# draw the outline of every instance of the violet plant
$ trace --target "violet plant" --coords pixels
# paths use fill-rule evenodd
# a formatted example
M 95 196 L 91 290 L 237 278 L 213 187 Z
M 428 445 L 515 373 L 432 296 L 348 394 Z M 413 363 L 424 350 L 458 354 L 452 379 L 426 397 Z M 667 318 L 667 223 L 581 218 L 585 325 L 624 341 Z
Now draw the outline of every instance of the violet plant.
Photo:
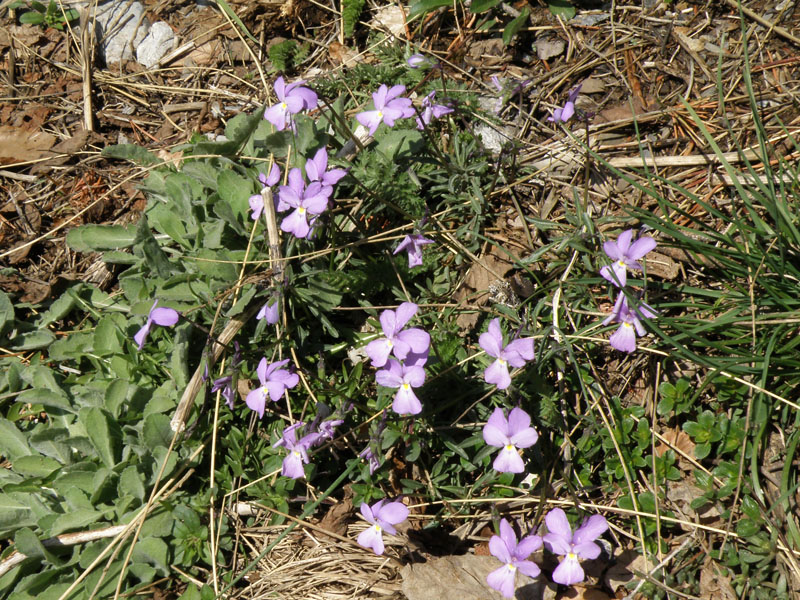
M 411 99 L 400 97 L 407 89 L 402 85 L 396 85 L 389 88 L 384 83 L 373 95 L 374 109 L 359 113 L 355 116 L 358 122 L 369 129 L 370 135 L 374 135 L 381 122 L 392 128 L 397 120 L 411 117 L 415 115 Z
M 480 336 L 479 343 L 482 349 L 490 356 L 496 359 L 484 372 L 484 378 L 487 383 L 494 384 L 501 390 L 510 387 L 511 381 L 508 365 L 519 368 L 523 367 L 527 362 L 534 359 L 534 338 L 522 338 L 514 340 L 505 345 L 500 327 L 499 318 L 495 318 L 489 324 L 488 331 Z
M 494 469 L 500 472 L 520 473 L 524 472 L 524 464 L 518 450 L 532 446 L 538 441 L 538 433 L 530 426 L 531 418 L 525 411 L 518 407 L 511 410 L 507 418 L 502 409 L 498 407 L 494 411 L 483 429 L 483 439 L 488 445 L 501 448 L 493 464 Z
M 257 368 L 257 374 L 261 385 L 247 394 L 246 401 L 248 407 L 258 414 L 259 418 L 263 418 L 267 400 L 278 401 L 283 395 L 286 390 L 294 387 L 300 382 L 297 374 L 281 368 L 289 363 L 289 358 L 273 363 L 268 363 L 266 358 L 262 358 Z
M 638 306 L 633 308 L 629 306 L 627 298 L 624 293 L 620 292 L 611 313 L 603 320 L 602 324 L 606 325 L 617 321 L 620 325 L 616 332 L 610 336 L 609 342 L 615 349 L 629 353 L 635 351 L 637 335 L 641 337 L 645 335 L 646 331 L 641 321 L 642 319 L 658 317 L 658 313 L 646 303 L 640 302 Z
M 397 533 L 394 526 L 403 522 L 408 518 L 409 510 L 403 503 L 398 501 L 390 502 L 380 500 L 371 506 L 366 503 L 361 503 L 360 510 L 363 517 L 371 525 L 360 534 L 357 539 L 358 544 L 366 548 L 371 548 L 376 555 L 382 555 L 384 551 L 383 532 L 393 535 Z
M 404 329 L 407 324 L 416 313 L 419 308 L 416 304 L 409 302 L 404 302 L 395 310 L 388 309 L 382 312 L 379 318 L 384 336 L 369 343 L 365 349 L 367 356 L 371 359 L 373 367 L 384 367 L 391 353 L 400 360 L 405 360 L 410 354 L 419 357 L 426 355 L 430 346 L 430 334 L 419 328 Z
M 555 508 L 548 512 L 544 520 L 549 532 L 542 537 L 545 547 L 554 553 L 565 557 L 552 574 L 553 581 L 565 585 L 572 585 L 582 582 L 585 576 L 579 560 L 588 560 L 597 558 L 603 549 L 595 542 L 608 528 L 608 523 L 602 515 L 594 515 L 590 517 L 573 533 L 563 509 Z
M 178 312 L 173 309 L 165 307 L 158 307 L 158 301 L 156 298 L 148 314 L 146 322 L 137 332 L 133 337 L 139 350 L 142 350 L 143 346 L 153 324 L 157 325 L 170 327 L 175 325 L 178 321 L 180 317 Z
M 632 243 L 633 229 L 628 229 L 619 235 L 616 241 L 606 241 L 603 246 L 604 252 L 614 262 L 609 266 L 605 266 L 600 269 L 600 275 L 618 287 L 625 287 L 627 280 L 627 269 L 629 268 L 641 271 L 643 268 L 639 260 L 656 247 L 656 242 L 651 236 L 643 236 Z
M 413 268 L 422 265 L 423 261 L 422 256 L 422 250 L 423 246 L 434 243 L 434 241 L 424 237 L 420 234 L 411 234 L 404 237 L 392 253 L 395 255 L 404 250 L 407 252 L 408 262 L 408 267 Z
M 282 77 L 277 77 L 274 86 L 274 92 L 279 102 L 266 109 L 263 117 L 279 131 L 293 126 L 292 116 L 304 110 L 312 110 L 317 107 L 318 101 L 317 94 L 309 88 L 304 86 L 305 81 L 301 79 L 287 85 Z
M 502 593 L 505 598 L 513 598 L 516 585 L 517 572 L 532 578 L 540 575 L 540 568 L 533 562 L 527 559 L 533 552 L 542 547 L 542 538 L 537 535 L 531 535 L 524 537 L 518 541 L 513 529 L 506 519 L 500 519 L 500 535 L 493 535 L 489 542 L 489 548 L 492 555 L 503 563 L 501 567 L 491 572 L 487 577 L 487 584 L 492 588 Z

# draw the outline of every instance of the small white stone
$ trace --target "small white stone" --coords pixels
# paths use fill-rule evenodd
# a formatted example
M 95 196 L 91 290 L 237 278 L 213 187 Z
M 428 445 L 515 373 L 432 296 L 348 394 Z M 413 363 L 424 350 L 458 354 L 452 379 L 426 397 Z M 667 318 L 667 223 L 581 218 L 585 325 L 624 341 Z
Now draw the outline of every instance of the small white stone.
M 157 65 L 161 59 L 174 49 L 176 44 L 176 37 L 171 27 L 163 21 L 159 21 L 152 25 L 147 35 L 141 42 L 136 50 L 137 61 L 146 67 L 151 68 Z

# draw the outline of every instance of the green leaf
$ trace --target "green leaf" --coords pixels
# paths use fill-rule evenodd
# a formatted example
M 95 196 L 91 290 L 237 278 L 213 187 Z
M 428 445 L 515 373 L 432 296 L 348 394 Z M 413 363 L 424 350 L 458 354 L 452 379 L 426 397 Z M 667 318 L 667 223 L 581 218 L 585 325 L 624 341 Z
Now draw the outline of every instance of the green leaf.
M 11 422 L 4 418 L 0 418 L 0 454 L 8 459 L 13 463 L 16 459 L 32 454 L 27 442 L 25 435 Z
M 177 600 L 203 600 L 201 592 L 195 585 L 191 584 L 187 586 L 185 592 Z
M 143 482 L 143 477 L 138 471 L 136 467 L 131 465 L 125 468 L 120 476 L 118 486 L 120 497 L 128 494 L 136 498 L 141 502 L 144 501 L 146 491 Z
M 547 0 L 548 7 L 551 13 L 555 16 L 559 16 L 566 20 L 572 19 L 576 14 L 576 9 L 574 5 L 567 0 Z
M 107 315 L 99 320 L 95 329 L 93 344 L 93 349 L 98 356 L 104 357 L 112 354 L 119 353 L 123 350 L 123 336 L 113 316 Z
M 65 465 L 71 463 L 71 450 L 70 445 L 74 439 L 66 428 L 50 427 L 50 428 L 38 430 L 30 434 L 28 441 L 30 447 L 44 455 L 52 458 Z
M 66 513 L 59 515 L 53 522 L 50 528 L 50 535 L 55 536 L 70 530 L 80 530 L 98 521 L 102 518 L 102 512 L 100 511 L 82 508 L 83 509 L 73 509 Z
M 493 8 L 499 4 L 503 0 L 473 0 L 469 8 L 470 12 L 474 14 L 480 14 L 489 10 Z
M 166 448 L 170 446 L 174 433 L 170 426 L 170 417 L 164 414 L 158 413 L 147 415 L 142 430 L 142 445 L 152 451 L 155 448 L 160 446 Z
M 24 527 L 16 532 L 14 539 L 14 543 L 16 550 L 29 557 L 47 561 L 52 564 L 59 566 L 64 562 L 46 549 L 40 540 L 30 528 Z
M 187 238 L 187 231 L 182 216 L 178 214 L 173 206 L 162 204 L 155 204 L 147 213 L 148 220 L 156 230 L 167 235 L 174 241 L 186 249 L 190 249 L 192 245 Z
M 452 7 L 453 3 L 452 0 L 422 0 L 411 6 L 407 20 L 410 21 L 416 17 L 421 16 L 439 8 L 446 7 Z
M 0 493 L 0 531 L 13 530 L 26 525 L 34 524 L 33 515 L 30 507 L 28 503 L 20 500 L 33 495 L 31 494 L 14 494 L 14 497 L 5 493 Z
M 0 335 L 6 331 L 13 325 L 15 316 L 13 305 L 6 294 L 0 290 Z
M 27 390 L 18 396 L 18 401 L 21 402 L 35 405 L 39 404 L 44 406 L 47 409 L 53 409 L 53 412 L 47 410 L 48 414 L 59 415 L 59 411 L 63 411 L 71 413 L 78 412 L 69 402 L 62 393 L 57 393 L 48 389 L 36 388 L 37 389 Z
M 344 35 L 349 38 L 353 35 L 355 26 L 357 24 L 365 4 L 365 0 L 342 0 L 342 15 Z
M 217 179 L 217 188 L 220 198 L 230 206 L 235 216 L 242 222 L 246 222 L 249 208 L 249 197 L 254 193 L 253 183 L 231 170 L 221 170 Z
M 98 225 L 90 224 L 71 229 L 67 234 L 66 239 L 68 246 L 76 252 L 92 252 L 131 247 L 134 243 L 136 238 L 136 226 L 106 225 Z
M 40 456 L 31 455 L 29 456 L 22 456 L 12 463 L 14 471 L 26 477 L 46 477 L 55 471 L 61 468 L 62 464 L 51 458 Z
M 134 144 L 117 144 L 119 145 L 107 146 L 102 150 L 101 155 L 107 158 L 114 158 L 126 160 L 142 166 L 152 166 L 162 164 L 165 162 L 142 147 Z
M 44 15 L 38 12 L 33 11 L 29 11 L 19 16 L 20 23 L 25 24 L 29 24 L 38 25 L 44 23 Z
M 107 412 L 97 407 L 81 409 L 79 419 L 85 428 L 90 441 L 106 467 L 112 468 L 118 463 L 122 436 L 119 426 Z
M 135 245 L 140 248 L 146 260 L 148 266 L 155 269 L 159 277 L 167 278 L 173 273 L 173 268 L 163 250 L 153 236 L 146 217 L 142 216 L 139 221 L 136 232 Z
M 168 548 L 166 543 L 161 539 L 157 537 L 147 537 L 139 541 L 136 545 L 132 554 L 132 560 L 149 564 L 155 567 L 163 577 L 169 574 L 168 566 Z
M 526 6 L 521 12 L 519 16 L 512 20 L 504 29 L 502 36 L 503 41 L 505 45 L 509 45 L 511 42 L 514 36 L 527 22 L 530 15 L 530 9 Z
M 6 347 L 16 351 L 26 351 L 39 349 L 47 347 L 55 341 L 55 336 L 49 330 L 43 329 L 35 329 L 30 331 L 22 332 L 10 339 Z
M 263 120 L 263 110 L 257 110 L 252 115 L 242 112 L 238 114 L 228 121 L 225 130 L 225 136 L 226 138 L 239 144 L 244 144 L 255 131 L 258 126 Z

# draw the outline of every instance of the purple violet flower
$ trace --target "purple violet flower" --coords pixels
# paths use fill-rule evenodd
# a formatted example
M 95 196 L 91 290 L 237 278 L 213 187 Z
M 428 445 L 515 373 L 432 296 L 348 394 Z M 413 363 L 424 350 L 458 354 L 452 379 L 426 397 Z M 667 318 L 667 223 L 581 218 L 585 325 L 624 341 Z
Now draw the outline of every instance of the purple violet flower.
M 225 399 L 226 403 L 231 410 L 234 408 L 234 391 L 232 385 L 233 376 L 227 376 L 216 379 L 212 384 L 211 393 L 221 390 L 221 396 Z
M 163 307 L 157 308 L 158 301 L 156 298 L 149 312 L 146 322 L 133 337 L 138 346 L 138 350 L 142 350 L 143 346 L 151 328 L 152 324 L 163 326 L 173 326 L 179 321 L 179 313 L 174 309 Z
M 422 54 L 417 53 L 410 56 L 406 61 L 409 67 L 416 69 L 421 67 L 425 65 L 429 60 Z
M 319 438 L 318 443 L 326 439 L 333 439 L 335 432 L 335 428 L 345 422 L 341 419 L 330 419 L 324 421 L 319 425 L 318 432 Z
M 453 112 L 453 109 L 445 105 L 433 104 L 433 100 L 436 92 L 434 90 L 423 99 L 421 115 L 417 117 L 416 121 L 418 130 L 423 130 L 426 125 L 428 125 L 433 118 L 440 118 L 445 115 Z
M 578 559 L 595 559 L 601 554 L 601 547 L 594 542 L 608 529 L 607 520 L 601 515 L 594 515 L 585 521 L 573 534 L 563 509 L 555 508 L 548 512 L 545 518 L 548 532 L 543 538 L 543 542 L 550 551 L 556 554 L 565 556 L 553 573 L 552 578 L 554 582 L 565 585 L 571 585 L 582 582 L 584 578 L 584 572 Z
M 488 355 L 496 359 L 484 372 L 485 382 L 492 384 L 496 384 L 498 389 L 507 389 L 511 383 L 508 365 L 519 368 L 524 366 L 526 362 L 534 359 L 534 338 L 519 338 L 504 346 L 498 317 L 489 323 L 488 331 L 479 337 L 479 345 Z
M 482 432 L 484 441 L 491 446 L 502 448 L 493 463 L 493 468 L 499 472 L 519 473 L 524 472 L 524 464 L 518 450 L 532 446 L 538 441 L 538 433 L 530 426 L 531 418 L 525 411 L 518 407 L 511 410 L 507 419 L 502 409 L 497 407 L 490 417 Z
M 306 161 L 305 169 L 306 175 L 311 182 L 318 181 L 322 184 L 331 187 L 335 185 L 347 174 L 347 170 L 342 168 L 335 168 L 328 170 L 328 154 L 326 148 L 322 147 L 316 153 L 313 158 Z
M 278 322 L 280 314 L 280 295 L 276 294 L 269 299 L 259 311 L 256 316 L 257 321 L 258 320 L 266 319 L 268 324 L 273 325 Z
M 332 187 L 323 185 L 319 182 L 312 182 L 306 187 L 301 178 L 297 182 L 297 177 L 293 177 L 294 168 L 290 173 L 288 186 L 280 186 L 278 210 L 285 210 L 290 207 L 296 209 L 280 223 L 280 227 L 284 232 L 291 233 L 298 238 L 306 238 L 311 230 L 308 219 L 310 214 L 312 219 L 326 210 L 329 197 L 333 191 Z
M 542 546 L 542 538 L 536 534 L 523 537 L 518 543 L 515 533 L 506 519 L 502 519 L 500 523 L 500 535 L 495 535 L 491 537 L 489 544 L 490 553 L 505 565 L 491 572 L 487 577 L 487 582 L 490 587 L 502 593 L 505 598 L 514 598 L 515 582 L 517 570 L 530 578 L 540 575 L 540 569 L 533 561 L 526 560 L 530 554 Z
M 266 192 L 280 181 L 280 169 L 277 164 L 273 164 L 269 174 L 260 173 L 258 177 L 263 186 L 260 193 L 250 196 L 249 201 L 249 205 L 252 212 L 250 217 L 256 222 L 260 217 L 264 208 L 264 197 Z
M 371 526 L 359 534 L 356 542 L 363 547 L 372 549 L 378 556 L 384 553 L 384 545 L 382 537 L 383 530 L 392 535 L 397 533 L 393 526 L 406 520 L 409 514 L 409 509 L 401 502 L 397 501 L 384 504 L 384 500 L 380 500 L 370 507 L 366 502 L 361 504 L 360 511 L 364 517 Z
M 626 283 L 626 272 L 628 267 L 642 271 L 643 267 L 638 261 L 655 248 L 657 244 L 653 237 L 644 236 L 631 244 L 633 230 L 629 229 L 621 233 L 616 241 L 606 241 L 603 246 L 604 252 L 613 261 L 612 265 L 603 266 L 600 270 L 600 275 L 618 287 L 624 287 Z
M 318 439 L 319 434 L 315 433 L 309 434 L 297 441 L 296 430 L 306 424 L 303 422 L 298 422 L 284 429 L 282 438 L 272 446 L 275 447 L 283 446 L 290 452 L 283 461 L 281 474 L 294 479 L 301 478 L 305 476 L 303 465 L 310 462 L 308 454 L 308 450 Z
M 317 107 L 318 101 L 317 94 L 309 88 L 301 85 L 306 82 L 302 79 L 287 85 L 282 77 L 278 77 L 274 85 L 274 90 L 279 102 L 265 110 L 264 118 L 274 125 L 276 130 L 280 131 L 293 124 L 291 116 L 305 110 L 311 110 Z
M 373 452 L 369 444 L 366 448 L 359 453 L 359 457 L 364 458 L 367 462 L 369 466 L 369 471 L 371 476 L 379 467 L 380 463 L 378 459 Z
M 409 354 L 420 355 L 425 355 L 430 348 L 430 335 L 422 329 L 414 328 L 403 330 L 405 326 L 418 310 L 418 306 L 410 302 L 404 302 L 396 310 L 386 310 L 381 313 L 380 320 L 384 337 L 374 340 L 367 345 L 365 350 L 367 355 L 371 360 L 371 365 L 375 367 L 384 367 L 391 353 L 400 360 L 405 360 Z
M 422 386 L 425 380 L 425 371 L 420 365 L 407 366 L 394 359 L 388 359 L 383 370 L 376 371 L 376 382 L 381 386 L 398 389 L 393 399 L 392 410 L 400 415 L 413 414 L 419 414 L 422 410 L 422 406 L 413 389 Z
M 426 238 L 419 234 L 412 234 L 404 237 L 404 238 L 393 252 L 393 256 L 406 249 L 408 255 L 408 264 L 409 268 L 413 268 L 417 266 L 421 266 L 423 262 L 422 257 L 422 246 L 434 243 L 434 241 Z
M 300 382 L 297 374 L 281 368 L 288 363 L 290 359 L 285 359 L 268 365 L 266 358 L 262 358 L 257 368 L 257 373 L 261 385 L 247 394 L 246 401 L 247 406 L 259 414 L 259 418 L 263 418 L 266 402 L 268 398 L 274 402 L 279 400 L 286 390 L 294 387 Z
M 630 353 L 636 350 L 636 337 L 645 335 L 646 331 L 640 319 L 645 318 L 654 318 L 658 316 L 657 311 L 642 301 L 637 308 L 630 309 L 626 296 L 620 293 L 610 314 L 603 320 L 602 324 L 607 325 L 612 322 L 617 322 L 621 324 L 615 333 L 610 336 L 609 341 L 612 347 L 618 350 Z
M 553 114 L 546 119 L 551 122 L 562 122 L 566 123 L 575 114 L 575 102 L 582 86 L 582 83 L 569 92 L 567 100 L 564 106 L 554 109 Z
M 390 88 L 383 84 L 372 94 L 374 102 L 374 110 L 359 113 L 355 116 L 359 123 L 368 128 L 370 135 L 374 135 L 381 122 L 385 123 L 388 127 L 392 127 L 397 119 L 413 117 L 415 113 L 410 99 L 397 97 L 405 92 L 406 88 L 402 85 L 396 85 Z

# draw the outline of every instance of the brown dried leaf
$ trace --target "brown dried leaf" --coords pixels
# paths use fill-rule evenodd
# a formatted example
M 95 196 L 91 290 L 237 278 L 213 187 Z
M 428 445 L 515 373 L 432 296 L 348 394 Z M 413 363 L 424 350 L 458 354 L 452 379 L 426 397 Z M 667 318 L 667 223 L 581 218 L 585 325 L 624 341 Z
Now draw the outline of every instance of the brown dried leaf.
M 669 449 L 674 449 L 683 453 L 688 456 L 694 457 L 695 444 L 689 435 L 679 428 L 675 428 L 667 431 L 663 435 L 664 443 L 659 444 L 655 450 L 656 455 L 660 457 Z
M 606 572 L 604 577 L 607 587 L 616 592 L 622 586 L 631 581 L 636 577 L 636 573 L 645 573 L 647 564 L 643 556 L 640 552 L 633 550 L 627 550 L 618 555 L 614 563 Z
M 647 274 L 652 275 L 667 280 L 673 280 L 677 278 L 680 272 L 679 264 L 669 256 L 656 252 L 650 252 L 647 256 L 646 262 Z
M 338 66 L 343 65 L 347 67 L 352 67 L 359 63 L 364 62 L 363 55 L 356 50 L 348 47 L 336 41 L 332 41 L 328 46 L 329 58 L 331 62 L 334 66 Z
M 404 10 L 400 6 L 390 5 L 377 10 L 371 22 L 372 28 L 388 30 L 395 38 L 405 39 L 406 35 L 406 23 Z
M 50 151 L 56 140 L 55 136 L 42 132 L 31 133 L 20 128 L 5 126 L 0 126 L 0 164 L 13 164 L 33 161 L 52 156 Z
M 718 569 L 713 561 L 709 559 L 701 570 L 700 577 L 700 597 L 709 600 L 733 600 L 738 597 L 731 585 L 729 578 L 724 577 L 719 573 Z
M 473 600 L 501 599 L 503 595 L 485 585 L 486 576 L 498 566 L 497 559 L 491 556 L 478 556 L 467 554 L 432 559 L 425 563 L 417 563 L 404 566 L 401 570 L 402 590 L 408 600 L 442 600 L 446 599 Z M 542 583 L 520 575 L 517 579 L 517 588 L 514 597 L 518 600 L 541 599 L 546 585 Z

